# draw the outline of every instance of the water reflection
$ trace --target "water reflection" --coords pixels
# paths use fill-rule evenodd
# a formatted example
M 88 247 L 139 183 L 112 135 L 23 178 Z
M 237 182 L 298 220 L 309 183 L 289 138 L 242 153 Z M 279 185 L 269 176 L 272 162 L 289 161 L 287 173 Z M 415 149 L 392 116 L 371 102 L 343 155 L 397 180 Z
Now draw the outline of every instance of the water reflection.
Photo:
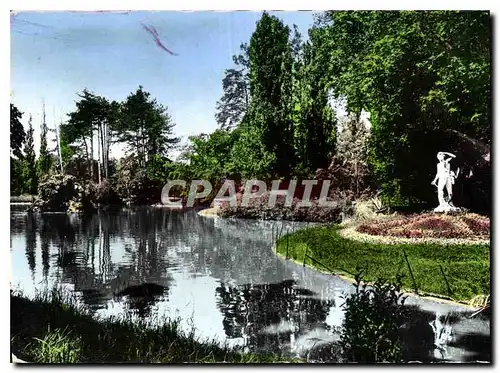
M 279 258 L 269 249 L 275 236 L 309 225 L 224 219 L 201 218 L 193 211 L 170 211 L 162 209 L 140 208 L 114 212 L 101 213 L 86 217 L 52 214 L 35 215 L 17 211 L 11 211 L 11 233 L 14 286 L 19 285 L 28 295 L 37 289 L 59 283 L 74 291 L 84 303 L 100 315 L 128 315 L 141 318 L 157 316 L 179 316 L 193 324 L 201 336 L 212 337 L 245 346 L 250 351 L 282 352 L 297 356 L 306 356 L 315 361 L 336 361 L 332 347 L 338 337 L 334 330 L 342 323 L 341 294 L 352 292 L 355 288 L 338 278 L 315 272 Z M 468 319 L 468 314 L 461 309 L 413 300 L 411 321 L 402 332 L 406 360 L 489 360 L 491 355 L 489 320 Z M 443 315 L 436 320 L 436 311 Z
M 244 338 L 246 347 L 255 352 L 264 346 L 266 352 L 283 352 L 285 346 L 289 347 L 301 335 L 318 328 L 329 329 L 326 319 L 333 302 L 332 300 L 324 300 L 314 297 L 315 293 L 307 289 L 297 287 L 295 281 L 284 281 L 274 284 L 247 284 L 235 287 L 222 285 L 216 288 L 217 296 L 217 305 L 224 316 L 223 322 L 226 336 L 230 338 Z
M 432 361 L 457 361 L 467 362 L 491 360 L 491 349 L 490 320 L 485 318 L 470 318 L 471 312 L 465 312 L 455 307 L 441 309 L 437 308 L 437 311 L 431 311 L 415 305 L 410 305 L 409 325 L 402 331 L 401 336 L 404 343 L 404 354 L 405 360 L 417 360 L 425 362 Z
M 36 233 L 36 223 L 37 221 L 35 217 L 29 214 L 26 219 L 25 239 L 26 241 L 25 246 L 26 244 L 26 256 L 32 276 L 32 280 L 34 280 L 34 275 L 36 268 L 36 258 L 35 254 L 37 238 Z

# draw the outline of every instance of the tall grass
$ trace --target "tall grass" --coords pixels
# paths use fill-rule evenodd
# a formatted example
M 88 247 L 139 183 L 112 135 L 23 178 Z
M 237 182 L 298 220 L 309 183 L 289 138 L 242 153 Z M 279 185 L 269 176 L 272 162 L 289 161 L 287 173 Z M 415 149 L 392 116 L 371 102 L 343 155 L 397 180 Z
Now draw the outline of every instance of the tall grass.
M 11 292 L 11 332 L 13 351 L 24 360 L 37 363 L 210 363 L 220 362 L 243 363 L 300 362 L 282 356 L 245 354 L 240 349 L 228 347 L 227 343 L 221 343 L 212 339 L 201 339 L 196 336 L 194 330 L 186 331 L 181 329 L 179 319 L 150 319 L 146 321 L 134 321 L 129 318 L 108 317 L 104 318 L 96 318 L 71 295 L 65 293 L 58 288 L 50 291 L 39 292 L 31 299 L 25 297 L 19 292 Z
M 35 337 L 33 342 L 27 346 L 28 351 L 30 351 L 30 355 L 34 357 L 34 361 L 46 363 L 77 363 L 79 359 L 81 340 L 79 337 L 73 337 L 66 327 L 63 329 L 56 329 L 51 331 L 49 326 L 48 330 L 43 339 Z

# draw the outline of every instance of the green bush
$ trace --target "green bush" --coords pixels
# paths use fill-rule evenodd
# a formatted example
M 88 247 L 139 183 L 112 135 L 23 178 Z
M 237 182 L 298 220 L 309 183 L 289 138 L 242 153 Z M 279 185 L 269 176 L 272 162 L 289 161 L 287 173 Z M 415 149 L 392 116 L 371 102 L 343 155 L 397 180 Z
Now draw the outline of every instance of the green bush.
M 371 286 L 361 285 L 361 272 L 356 275 L 355 293 L 347 296 L 343 308 L 345 312 L 345 317 L 341 329 L 340 345 L 343 357 L 348 362 L 371 363 L 389 362 L 394 364 L 402 361 L 402 345 L 399 335 L 400 329 L 409 317 L 408 309 L 404 304 L 406 299 L 401 292 L 401 282 L 399 278 L 392 283 L 388 283 L 383 279 L 379 279 Z

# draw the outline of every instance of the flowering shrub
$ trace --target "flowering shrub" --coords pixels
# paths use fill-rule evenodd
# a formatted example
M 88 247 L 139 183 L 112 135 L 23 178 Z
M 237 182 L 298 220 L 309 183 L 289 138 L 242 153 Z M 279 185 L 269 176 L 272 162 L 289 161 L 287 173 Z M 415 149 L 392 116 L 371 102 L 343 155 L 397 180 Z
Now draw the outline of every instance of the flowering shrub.
M 377 236 L 387 236 L 413 238 L 420 238 L 424 237 L 435 238 L 468 238 L 473 237 L 488 238 L 490 234 L 490 223 L 489 218 L 475 214 L 445 215 L 430 213 L 425 214 L 405 216 L 390 220 L 378 220 L 361 224 L 356 229 L 358 232 Z
M 95 192 L 95 186 L 91 183 L 79 182 L 74 176 L 62 174 L 52 174 L 41 181 L 39 185 L 38 192 L 34 207 L 42 211 L 67 211 L 69 206 L 72 205 L 71 211 L 89 211 L 95 208 L 93 203 Z
M 270 192 L 266 192 L 259 197 L 251 198 L 247 206 L 242 206 L 242 193 L 236 193 L 236 206 L 231 206 L 227 200 L 220 203 L 219 215 L 223 217 L 228 217 L 247 218 L 269 220 L 276 220 L 281 219 L 294 221 L 325 222 L 340 223 L 342 218 L 342 213 L 347 214 L 352 213 L 353 206 L 349 201 L 341 200 L 336 201 L 330 206 L 325 206 L 319 205 L 318 200 L 311 200 L 312 207 L 299 207 L 300 198 L 293 198 L 291 206 L 285 206 L 286 196 L 278 194 L 275 205 L 270 208 L 268 204 Z

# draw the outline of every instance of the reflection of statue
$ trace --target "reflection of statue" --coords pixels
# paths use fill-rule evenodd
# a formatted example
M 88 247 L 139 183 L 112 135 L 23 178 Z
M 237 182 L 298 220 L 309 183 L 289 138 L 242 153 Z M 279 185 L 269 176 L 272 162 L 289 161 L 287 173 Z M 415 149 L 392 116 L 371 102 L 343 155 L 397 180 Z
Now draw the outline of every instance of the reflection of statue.
M 458 209 L 451 203 L 452 193 L 452 187 L 456 178 L 458 177 L 459 169 L 458 167 L 456 172 L 451 171 L 449 163 L 451 159 L 455 158 L 455 155 L 447 152 L 438 152 L 437 157 L 439 161 L 437 165 L 437 172 L 435 177 L 431 184 L 437 186 L 438 190 L 438 196 L 439 206 L 433 210 L 436 212 L 440 212 L 453 211 Z M 446 186 L 447 195 L 445 200 L 444 193 L 444 189 Z M 446 158 L 447 155 L 450 158 Z
M 440 359 L 445 359 L 447 356 L 447 348 L 448 343 L 452 341 L 452 328 L 448 321 L 448 314 L 444 318 L 444 322 L 441 321 L 441 315 L 438 313 L 436 313 L 436 318 L 428 324 L 431 326 L 434 336 L 434 357 Z

